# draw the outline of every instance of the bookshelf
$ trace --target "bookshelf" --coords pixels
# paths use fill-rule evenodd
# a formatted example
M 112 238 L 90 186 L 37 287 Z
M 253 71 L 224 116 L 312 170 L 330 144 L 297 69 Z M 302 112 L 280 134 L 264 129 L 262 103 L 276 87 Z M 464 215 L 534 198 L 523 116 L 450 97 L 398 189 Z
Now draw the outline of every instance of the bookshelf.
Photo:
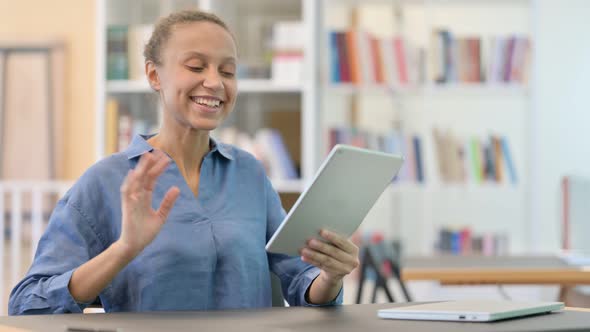
M 515 51 L 519 42 L 528 47 L 534 43 L 531 24 L 534 13 L 532 1 L 450 0 L 399 1 L 387 0 L 362 1 L 323 0 L 320 9 L 323 51 L 320 55 L 321 66 L 320 123 L 323 138 L 331 143 L 330 129 L 341 128 L 387 136 L 391 131 L 420 140 L 423 180 L 405 177 L 393 184 L 380 199 L 363 224 L 363 231 L 380 231 L 388 238 L 398 238 L 403 242 L 405 251 L 412 254 L 432 254 L 439 230 L 444 227 L 457 228 L 467 226 L 477 233 L 509 233 L 510 237 L 506 250 L 511 253 L 525 252 L 529 247 L 527 203 L 529 193 L 527 177 L 532 96 L 527 82 L 530 75 L 530 47 L 523 52 L 508 52 L 508 45 Z M 445 162 L 440 156 L 449 154 L 438 146 L 432 131 L 436 129 L 452 134 L 459 143 L 463 167 L 472 168 L 468 173 L 473 173 L 479 168 L 469 165 L 467 141 L 478 140 L 482 149 L 493 136 L 507 140 L 517 179 L 514 183 L 506 180 L 506 166 L 500 165 L 505 178 L 497 180 L 477 180 L 470 174 L 460 181 L 447 179 L 440 166 Z M 441 52 L 441 30 L 453 37 L 445 52 Z M 477 53 L 463 53 L 474 40 L 478 41 Z M 397 150 L 411 159 L 411 146 Z M 401 43 L 407 51 L 396 53 L 395 43 Z M 405 74 L 401 75 L 400 54 L 405 56 L 404 66 Z M 441 54 L 451 65 L 439 67 Z M 325 154 L 332 143 L 322 145 L 321 154 Z M 387 43 L 393 43 L 393 50 L 387 50 Z M 393 70 L 393 78 L 383 71 Z M 359 143 L 370 145 L 371 138 Z M 446 66 L 455 67 L 454 75 Z M 450 59 L 446 52 L 453 52 Z M 353 137 L 349 142 L 358 141 Z
M 529 85 L 515 80 L 467 82 L 459 80 L 437 84 L 431 62 L 433 31 L 444 29 L 459 39 L 471 37 L 492 40 L 497 37 L 524 36 L 534 45 L 531 23 L 534 13 L 530 0 L 501 1 L 489 0 L 368 0 L 288 0 L 279 2 L 270 0 L 152 0 L 138 1 L 97 0 L 97 21 L 97 158 L 105 156 L 108 100 L 112 97 L 127 100 L 149 118 L 152 129 L 158 122 L 157 101 L 145 80 L 107 80 L 107 28 L 112 25 L 142 25 L 153 23 L 157 17 L 178 9 L 190 7 L 214 12 L 227 21 L 236 34 L 243 70 L 238 82 L 239 96 L 235 111 L 226 123 L 252 136 L 261 128 L 273 125 L 280 130 L 289 146 L 289 153 L 298 166 L 299 177 L 295 179 L 273 179 L 274 186 L 281 194 L 287 210 L 309 182 L 329 150 L 329 128 L 349 128 L 364 130 L 375 136 L 388 136 L 392 131 L 401 132 L 407 138 L 418 137 L 421 142 L 424 182 L 407 179 L 393 183 L 369 214 L 363 225 L 363 230 L 381 230 L 388 237 L 400 237 L 408 254 L 431 254 L 438 227 L 471 225 L 475 231 L 508 231 L 510 235 L 509 252 L 518 253 L 528 249 L 526 226 L 529 181 L 527 177 L 531 94 Z M 402 37 L 406 47 L 408 72 L 406 81 L 335 82 L 331 80 L 330 31 L 348 31 L 353 27 L 367 31 L 380 39 Z M 491 135 L 507 137 L 519 179 L 517 183 L 486 181 L 447 182 L 441 177 L 432 135 L 433 128 L 450 131 L 462 141 L 474 138 L 484 141 Z M 300 21 L 300 35 L 305 41 L 302 46 L 302 66 L 297 80 L 291 81 L 272 76 L 272 65 L 268 63 L 268 34 L 275 23 Z M 352 8 L 365 7 L 364 13 L 352 15 Z M 487 48 L 482 43 L 480 52 L 485 55 Z M 488 59 L 484 56 L 480 63 L 482 68 Z
M 226 121 L 225 127 L 236 127 L 240 133 L 254 139 L 261 128 L 272 128 L 281 134 L 298 172 L 297 178 L 273 178 L 273 184 L 285 199 L 286 205 L 290 205 L 302 190 L 315 171 L 314 134 L 314 107 L 316 81 L 310 66 L 301 64 L 313 64 L 313 46 L 302 44 L 300 63 L 289 62 L 289 67 L 279 61 L 280 47 L 289 47 L 289 43 L 285 42 L 284 31 L 290 32 L 290 36 L 308 39 L 313 33 L 310 27 L 313 13 L 313 0 L 291 0 L 280 3 L 266 0 L 247 1 L 222 0 L 218 1 L 198 0 L 153 0 L 139 1 L 97 0 L 97 87 L 98 91 L 96 103 L 97 143 L 97 159 L 101 158 L 125 146 L 120 136 L 130 137 L 136 133 L 156 132 L 160 121 L 158 97 L 151 89 L 142 73 L 138 73 L 137 63 L 143 61 L 141 56 L 143 41 L 138 39 L 149 35 L 157 18 L 177 10 L 195 8 L 215 13 L 227 22 L 234 33 L 239 46 L 240 61 L 238 71 L 238 99 L 235 110 Z M 122 54 L 128 71 L 119 77 L 113 75 L 113 50 L 118 47 L 127 48 Z M 126 31 L 126 39 L 118 44 L 115 34 L 118 30 Z M 294 69 L 303 68 L 298 79 L 290 79 L 289 75 Z M 282 39 L 275 36 L 280 27 L 284 30 Z M 297 123 L 297 130 L 290 127 L 290 123 Z M 212 134 L 218 135 L 224 127 Z M 124 128 L 131 132 L 122 134 Z M 112 128 L 117 128 L 115 135 Z

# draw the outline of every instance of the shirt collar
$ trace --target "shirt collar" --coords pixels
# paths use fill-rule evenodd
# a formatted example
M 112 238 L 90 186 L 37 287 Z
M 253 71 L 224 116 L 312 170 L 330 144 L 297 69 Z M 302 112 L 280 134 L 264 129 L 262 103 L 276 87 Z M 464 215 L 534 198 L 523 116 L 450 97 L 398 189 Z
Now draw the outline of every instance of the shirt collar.
M 132 159 L 140 156 L 145 153 L 153 151 L 154 148 L 146 141 L 156 134 L 146 135 L 141 135 L 137 134 L 139 135 L 135 135 L 131 143 L 125 151 L 126 156 L 127 155 L 128 159 Z M 211 153 L 217 152 L 225 158 L 229 160 L 233 160 L 234 158 L 230 147 L 210 137 Z

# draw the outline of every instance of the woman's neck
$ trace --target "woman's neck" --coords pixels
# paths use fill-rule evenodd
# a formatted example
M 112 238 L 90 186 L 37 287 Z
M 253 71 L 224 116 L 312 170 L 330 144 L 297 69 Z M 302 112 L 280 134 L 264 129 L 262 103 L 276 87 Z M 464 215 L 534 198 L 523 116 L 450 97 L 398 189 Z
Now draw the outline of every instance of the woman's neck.
M 196 131 L 191 129 L 183 130 L 167 130 L 162 126 L 160 133 L 148 139 L 148 143 L 153 147 L 167 153 L 174 161 L 183 175 L 188 178 L 190 174 L 200 174 L 200 167 L 205 155 L 209 152 L 210 148 L 209 135 L 209 131 Z

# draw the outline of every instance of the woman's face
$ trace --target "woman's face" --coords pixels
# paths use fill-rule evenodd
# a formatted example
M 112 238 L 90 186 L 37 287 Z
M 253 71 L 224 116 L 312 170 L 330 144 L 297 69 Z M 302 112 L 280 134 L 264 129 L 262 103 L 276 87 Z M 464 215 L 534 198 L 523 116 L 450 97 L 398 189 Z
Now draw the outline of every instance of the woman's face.
M 165 111 L 184 127 L 199 130 L 213 130 L 227 117 L 234 107 L 237 93 L 236 70 L 237 53 L 235 44 L 231 35 L 223 28 L 211 22 L 196 22 L 177 25 L 173 27 L 171 35 L 167 42 L 162 45 L 160 66 L 148 66 L 148 77 L 153 87 L 160 92 Z

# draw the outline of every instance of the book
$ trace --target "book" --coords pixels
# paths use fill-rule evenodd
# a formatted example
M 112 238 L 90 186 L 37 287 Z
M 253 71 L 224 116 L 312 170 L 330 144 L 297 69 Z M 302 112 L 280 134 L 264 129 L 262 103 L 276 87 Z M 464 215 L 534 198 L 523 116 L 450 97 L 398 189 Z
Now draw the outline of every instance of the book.
M 273 179 L 281 179 L 285 180 L 290 179 L 297 179 L 298 175 L 293 161 L 279 132 L 276 130 L 268 128 L 259 129 L 256 135 L 255 140 L 263 153 L 263 158 L 268 162 L 269 168 L 269 172 L 268 176 Z
M 424 167 L 424 163 L 422 151 L 422 145 L 421 140 L 419 136 L 413 136 L 412 141 L 415 161 L 416 179 L 419 183 L 423 183 L 425 180 Z
M 340 55 L 338 43 L 338 33 L 335 31 L 329 31 L 329 55 L 330 77 L 330 81 L 333 83 L 338 83 L 343 81 L 340 74 Z
M 512 184 L 516 184 L 518 181 L 518 177 L 516 171 L 516 166 L 515 168 L 513 157 L 512 157 L 507 138 L 505 137 L 501 137 L 500 140 L 501 149 L 503 158 L 510 181 Z
M 127 80 L 129 77 L 129 62 L 127 53 L 128 41 L 127 42 L 128 34 L 128 26 L 124 25 L 112 25 L 107 27 L 107 55 L 106 59 L 107 71 L 107 80 Z
M 118 151 L 118 147 L 119 145 L 118 141 L 119 127 L 119 104 L 117 100 L 113 98 L 109 98 L 106 103 L 105 126 L 105 154 L 108 155 L 112 154 Z

